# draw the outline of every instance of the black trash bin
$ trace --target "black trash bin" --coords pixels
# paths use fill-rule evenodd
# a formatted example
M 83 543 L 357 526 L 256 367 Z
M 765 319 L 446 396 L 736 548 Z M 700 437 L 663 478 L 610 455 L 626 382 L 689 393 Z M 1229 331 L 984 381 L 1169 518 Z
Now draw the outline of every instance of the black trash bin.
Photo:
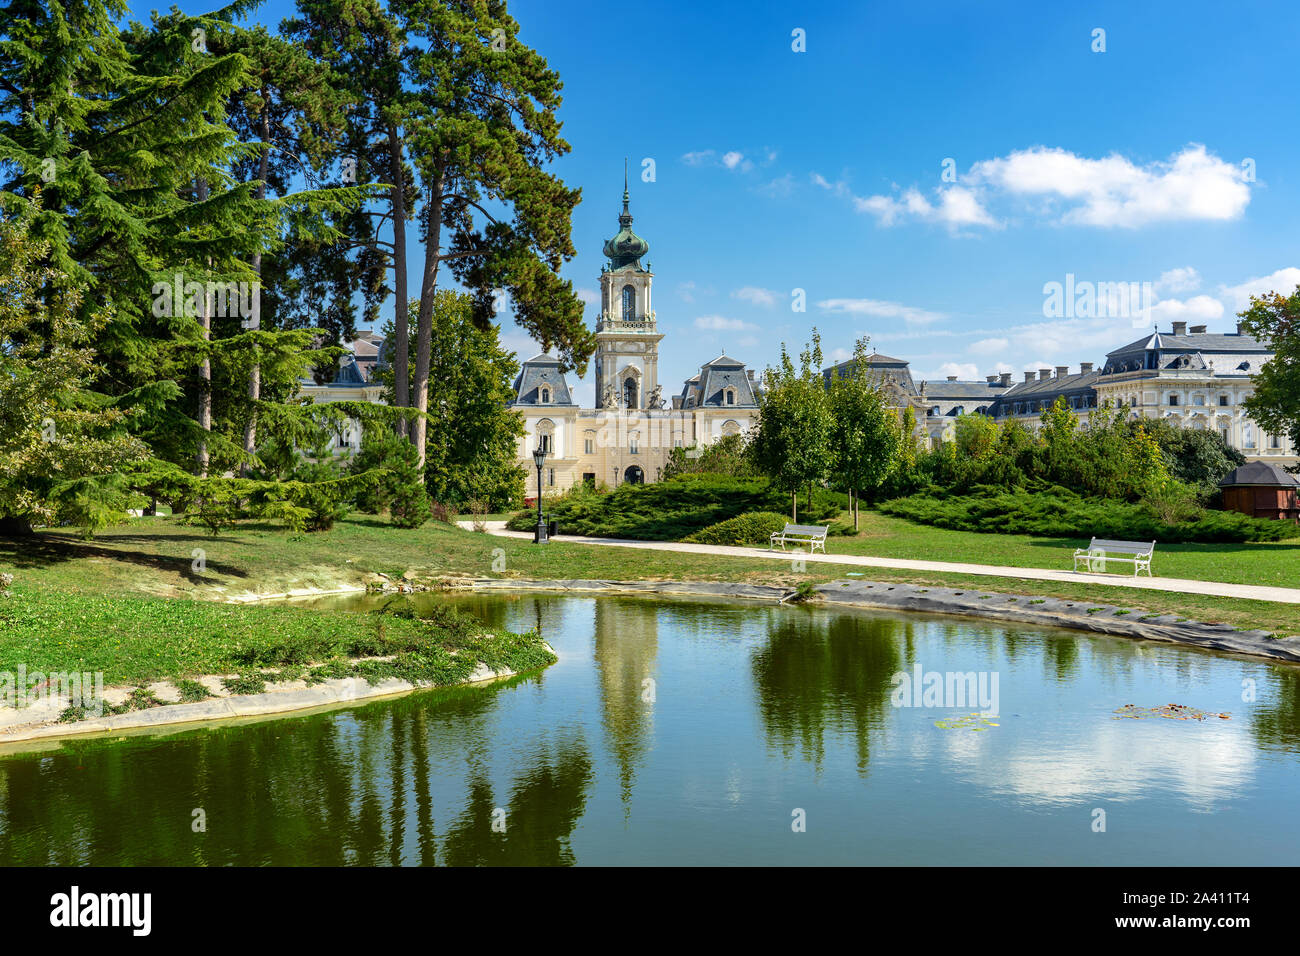
M 555 537 L 558 533 L 558 520 L 554 519 L 548 519 L 547 523 L 548 537 Z

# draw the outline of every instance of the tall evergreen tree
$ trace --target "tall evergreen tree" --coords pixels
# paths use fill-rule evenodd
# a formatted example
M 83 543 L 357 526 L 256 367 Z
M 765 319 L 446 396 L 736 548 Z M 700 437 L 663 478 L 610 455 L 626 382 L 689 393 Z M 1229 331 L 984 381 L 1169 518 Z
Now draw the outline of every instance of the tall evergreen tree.
M 518 27 L 501 0 L 391 0 L 386 9 L 376 0 L 299 0 L 300 17 L 286 24 L 286 31 L 331 64 L 363 107 L 353 111 L 356 142 L 368 172 L 386 173 L 391 198 L 377 220 L 389 222 L 394 233 L 383 266 L 393 265 L 395 298 L 394 402 L 417 410 L 410 433 L 418 451 L 424 452 L 433 341 L 433 309 L 442 267 L 473 294 L 475 324 L 486 329 L 507 293 L 518 323 L 571 367 L 584 367 L 595 340 L 582 321 L 582 306 L 569 282 L 560 278 L 557 270 L 573 253 L 570 216 L 580 196 L 543 167 L 570 148 L 559 134 L 560 80 L 539 55 L 518 40 Z M 408 368 L 406 218 L 416 219 L 423 250 L 413 372 Z
M 37 204 L 7 202 L 16 212 L 9 215 L 0 207 L 0 505 L 0 534 L 27 533 L 34 525 L 69 521 L 93 530 L 119 514 L 130 498 L 120 470 L 148 454 L 143 444 L 127 435 L 125 412 L 93 390 L 99 373 L 90 341 L 108 318 L 105 309 L 84 318 L 78 288 L 45 263 L 49 248 L 29 235 Z

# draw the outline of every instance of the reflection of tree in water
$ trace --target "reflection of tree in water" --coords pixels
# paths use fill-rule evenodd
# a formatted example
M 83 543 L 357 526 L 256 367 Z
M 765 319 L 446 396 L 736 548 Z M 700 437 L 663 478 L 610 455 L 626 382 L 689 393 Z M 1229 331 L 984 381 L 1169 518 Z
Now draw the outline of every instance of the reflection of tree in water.
M 752 664 L 760 711 L 770 746 L 778 746 L 786 757 L 797 751 L 820 767 L 824 754 L 824 739 L 827 732 L 852 732 L 856 740 L 859 772 L 866 773 L 870 754 L 871 735 L 883 726 L 892 691 L 891 676 L 903 668 L 901 641 L 910 641 L 912 623 L 852 614 L 794 614 L 770 619 L 766 645 L 753 656 Z
M 353 711 L 208 729 L 162 739 L 142 737 L 123 741 L 72 743 L 46 755 L 7 757 L 0 761 L 0 865 L 324 865 L 435 862 L 434 802 L 429 773 L 436 760 L 489 752 L 487 717 L 493 713 L 497 693 L 480 688 L 462 688 L 361 707 Z M 192 832 L 193 809 L 206 812 L 207 833 Z
M 1267 681 L 1256 678 L 1257 702 L 1245 706 L 1251 708 L 1251 730 L 1260 747 L 1285 750 L 1294 753 L 1300 750 L 1300 670 L 1293 666 L 1273 665 Z
M 653 602 L 609 598 L 594 601 L 595 626 L 594 657 L 598 672 L 604 721 L 609 747 L 618 765 L 622 799 L 627 803 L 630 799 L 636 766 L 650 749 L 653 721 L 653 704 L 642 699 L 646 680 L 655 674 L 658 650 L 657 631 L 658 606 Z
M 592 758 L 581 739 L 558 742 L 554 753 L 535 753 L 529 770 L 515 778 L 507 803 L 495 799 L 490 782 L 480 773 L 472 778 L 467 805 L 444 837 L 444 863 L 451 865 L 572 865 L 575 861 L 570 841 L 574 827 L 584 811 L 588 788 L 593 778 Z M 498 808 L 505 809 L 505 832 L 493 832 L 493 812 Z

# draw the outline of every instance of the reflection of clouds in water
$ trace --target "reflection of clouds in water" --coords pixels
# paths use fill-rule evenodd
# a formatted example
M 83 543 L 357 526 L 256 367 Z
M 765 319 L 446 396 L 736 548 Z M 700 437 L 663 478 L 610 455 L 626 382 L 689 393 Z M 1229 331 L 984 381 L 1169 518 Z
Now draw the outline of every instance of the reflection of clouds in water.
M 1154 789 L 1179 793 L 1192 807 L 1236 797 L 1247 787 L 1254 772 L 1255 754 L 1244 727 L 1185 725 L 1166 727 L 1133 727 L 1134 722 L 1107 721 L 1084 736 L 1054 744 L 1024 743 L 1013 748 L 1009 756 L 998 754 L 963 767 L 973 778 L 994 792 L 1011 793 L 1038 803 L 1075 803 L 1081 799 L 1132 800 L 1146 797 Z

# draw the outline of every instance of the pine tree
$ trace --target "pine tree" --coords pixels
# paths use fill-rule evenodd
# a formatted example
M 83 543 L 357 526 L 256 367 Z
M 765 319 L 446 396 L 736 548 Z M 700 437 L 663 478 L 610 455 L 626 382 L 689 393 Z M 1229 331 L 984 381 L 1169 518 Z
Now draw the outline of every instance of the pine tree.
M 37 214 L 39 196 L 31 203 L 5 203 L 16 210 L 15 214 L 0 213 L 0 383 L 0 518 L 0 534 L 28 533 L 36 525 L 69 521 L 92 531 L 113 521 L 127 505 L 130 497 L 120 470 L 147 455 L 143 444 L 127 435 L 127 413 L 93 390 L 99 373 L 89 342 L 109 318 L 106 309 L 86 316 L 81 309 L 80 291 L 45 263 L 49 246 L 31 239 L 30 231 Z

